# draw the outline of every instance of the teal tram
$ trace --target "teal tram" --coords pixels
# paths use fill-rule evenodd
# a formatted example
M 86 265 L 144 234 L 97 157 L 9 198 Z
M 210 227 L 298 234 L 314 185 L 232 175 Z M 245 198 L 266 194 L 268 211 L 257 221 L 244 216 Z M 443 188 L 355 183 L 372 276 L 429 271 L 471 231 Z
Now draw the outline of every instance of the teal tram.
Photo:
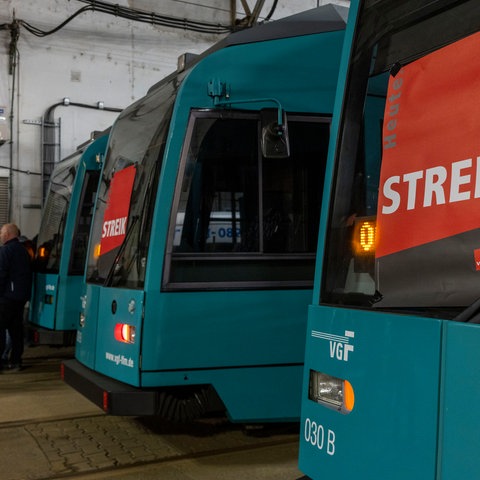
M 106 148 L 108 135 L 103 132 L 98 137 L 80 146 L 77 151 L 57 164 L 51 175 L 40 226 L 34 263 L 34 276 L 31 303 L 29 313 L 29 340 L 34 344 L 71 345 L 75 343 L 76 328 L 78 323 L 78 310 L 79 300 L 83 292 L 83 281 L 91 222 L 104 154 Z
M 312 291 L 322 186 L 347 9 L 331 5 L 231 34 L 199 57 L 184 56 L 177 71 L 152 87 L 146 96 L 125 109 L 112 127 L 94 216 L 86 272 L 86 288 L 77 328 L 76 358 L 63 363 L 64 380 L 112 415 L 153 415 L 181 422 L 215 410 L 225 412 L 233 422 L 299 421 L 306 318 Z
M 300 437 L 300 469 L 311 479 L 455 480 L 479 477 L 480 377 L 480 233 L 478 215 L 480 204 L 480 116 L 475 100 L 479 91 L 480 5 L 478 1 L 354 0 L 351 4 L 334 113 L 322 208 L 313 299 L 308 316 Z

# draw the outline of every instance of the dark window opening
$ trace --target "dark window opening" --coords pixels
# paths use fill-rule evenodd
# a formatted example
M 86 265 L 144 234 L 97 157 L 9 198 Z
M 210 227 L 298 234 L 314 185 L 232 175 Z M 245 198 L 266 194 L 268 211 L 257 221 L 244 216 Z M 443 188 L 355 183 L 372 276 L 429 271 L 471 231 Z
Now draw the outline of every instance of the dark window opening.
M 84 275 L 86 257 L 87 255 L 91 224 L 100 174 L 100 171 L 86 171 L 78 209 L 75 226 L 75 230 L 73 235 L 69 269 L 69 274 L 74 275 Z
M 186 147 L 183 154 L 178 187 L 170 228 L 170 237 L 163 288 L 170 290 L 181 289 L 212 288 L 217 289 L 256 286 L 296 286 L 303 287 L 312 285 L 319 218 L 330 124 L 327 118 L 288 116 L 291 155 L 287 158 L 263 158 L 258 140 L 260 127 L 258 113 L 230 113 L 227 117 L 216 112 L 197 112 L 192 115 Z
M 55 169 L 51 177 L 48 193 L 43 212 L 41 224 L 37 242 L 38 247 L 35 262 L 35 266 L 36 270 L 41 272 L 58 273 L 59 271 L 67 216 L 72 194 L 72 190 L 81 153 L 77 153 L 71 157 L 61 162 Z

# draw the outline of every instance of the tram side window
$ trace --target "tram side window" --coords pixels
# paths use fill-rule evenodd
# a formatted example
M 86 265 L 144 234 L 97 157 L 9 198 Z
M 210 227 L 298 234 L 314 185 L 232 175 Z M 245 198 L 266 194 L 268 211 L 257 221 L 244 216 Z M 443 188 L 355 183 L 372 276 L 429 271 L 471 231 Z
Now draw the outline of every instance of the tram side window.
M 253 284 L 263 282 L 266 286 L 281 282 L 303 286 L 312 282 L 322 186 L 329 131 L 329 120 L 314 118 L 289 118 L 291 156 L 283 159 L 267 159 L 262 157 L 258 140 L 260 127 L 258 113 L 237 113 L 234 117 L 222 118 L 217 114 L 201 114 L 195 115 L 187 153 L 183 159 L 177 204 L 170 229 L 172 233 L 164 285 L 166 289 L 187 288 L 200 288 L 200 284 L 207 284 L 210 288 Z
M 55 273 L 59 272 L 62 248 L 63 244 L 65 226 L 72 193 L 72 187 L 76 174 L 79 155 L 69 160 L 65 160 L 59 169 L 52 174 L 49 190 L 42 217 L 42 221 L 37 242 L 38 246 L 35 262 L 35 267 L 37 271 Z
M 74 275 L 83 275 L 85 266 L 91 224 L 97 189 L 100 175 L 100 171 L 87 171 L 85 175 L 75 226 L 69 268 L 69 274 Z
M 175 229 L 174 251 L 179 253 L 192 252 L 227 252 L 237 250 L 249 251 L 258 249 L 258 231 L 256 227 L 255 217 L 258 213 L 258 174 L 257 167 L 258 147 L 256 142 L 257 130 L 256 122 L 251 120 L 236 121 L 202 118 L 196 122 L 185 170 Z M 244 232 L 243 238 L 240 231 Z

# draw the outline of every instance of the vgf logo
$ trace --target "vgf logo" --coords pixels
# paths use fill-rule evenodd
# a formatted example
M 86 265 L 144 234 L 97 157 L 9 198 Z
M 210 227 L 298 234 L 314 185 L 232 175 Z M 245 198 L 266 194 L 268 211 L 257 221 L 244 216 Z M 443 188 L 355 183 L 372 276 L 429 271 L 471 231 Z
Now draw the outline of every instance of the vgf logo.
M 349 342 L 356 336 L 354 331 L 345 330 L 344 336 L 339 335 L 335 335 L 328 333 L 312 330 L 311 335 L 312 337 L 321 339 L 329 341 L 329 352 L 331 358 L 335 358 L 339 360 L 347 362 L 349 359 L 349 353 L 354 351 L 354 346 Z

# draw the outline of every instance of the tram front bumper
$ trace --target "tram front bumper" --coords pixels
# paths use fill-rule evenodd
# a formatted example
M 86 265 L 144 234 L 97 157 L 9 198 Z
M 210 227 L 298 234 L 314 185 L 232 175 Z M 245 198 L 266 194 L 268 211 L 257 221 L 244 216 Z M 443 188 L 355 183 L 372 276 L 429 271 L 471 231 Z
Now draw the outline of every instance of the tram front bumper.
M 155 415 L 159 392 L 154 390 L 150 390 L 140 389 L 120 382 L 100 374 L 86 367 L 76 360 L 74 359 L 62 362 L 61 371 L 62 378 L 65 382 L 107 413 L 113 415 L 125 415 L 142 416 Z

